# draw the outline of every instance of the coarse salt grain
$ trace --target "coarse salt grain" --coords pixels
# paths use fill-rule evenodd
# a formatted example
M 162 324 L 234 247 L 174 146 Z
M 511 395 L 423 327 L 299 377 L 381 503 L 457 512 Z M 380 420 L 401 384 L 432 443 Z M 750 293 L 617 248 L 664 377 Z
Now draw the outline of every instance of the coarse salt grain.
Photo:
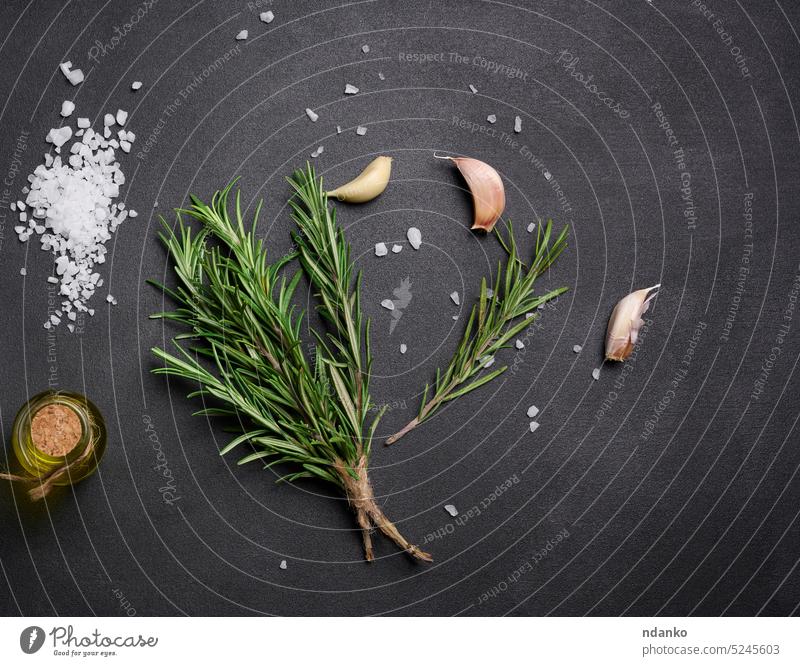
M 421 232 L 418 228 L 414 227 L 410 227 L 407 232 L 407 238 L 414 250 L 419 250 L 422 240 Z
M 85 77 L 81 69 L 72 69 L 72 61 L 67 61 L 60 64 L 59 67 L 61 71 L 70 83 L 74 86 L 76 86 L 83 82 Z
M 539 409 L 536 405 L 532 405 L 528 408 L 527 412 L 527 416 L 532 419 L 536 417 L 539 413 Z
M 495 114 L 489 114 L 491 115 L 487 116 L 487 121 L 492 124 L 494 124 L 495 123 L 497 119 Z
M 367 132 L 367 128 L 363 126 L 358 126 L 356 130 L 356 134 L 360 136 L 364 136 Z
M 242 30 L 236 35 L 235 39 L 239 41 L 242 41 L 248 39 L 249 34 L 247 30 Z
M 312 159 L 317 157 L 324 152 L 324 146 L 320 146 L 312 152 L 311 155 Z
M 400 348 L 400 352 L 401 354 L 405 354 L 407 350 L 407 346 L 405 343 L 401 343 Z
M 134 91 L 141 89 L 142 85 L 142 81 L 134 81 L 131 85 L 131 89 Z
M 454 304 L 459 305 L 460 305 L 460 298 L 459 293 L 454 291 L 450 295 L 450 297 Z
M 578 352 L 579 354 L 582 350 L 582 346 L 577 344 L 573 346 L 573 352 L 577 354 Z
M 365 44 L 361 48 L 362 52 L 365 53 L 365 54 L 370 52 L 370 46 Z
M 385 243 L 381 242 L 375 244 L 375 255 L 379 257 L 387 256 L 388 252 L 387 247 Z
M 359 88 L 348 83 L 345 87 L 344 92 L 346 94 L 351 95 L 356 94 L 359 92 Z
M 469 88 L 470 90 L 473 94 L 477 94 L 478 93 L 478 89 L 472 84 L 469 84 Z
M 535 421 L 531 421 L 529 425 L 530 432 L 532 433 L 536 431 L 539 427 L 539 423 Z
M 600 375 L 600 368 L 596 368 L 592 370 L 592 376 L 595 381 L 599 379 Z
M 383 299 L 385 300 L 381 301 L 381 306 L 390 311 L 395 309 L 395 307 L 393 301 L 389 299 Z
M 259 17 L 262 22 L 269 24 L 274 20 L 274 13 L 271 11 L 267 11 L 259 14 Z
M 518 133 L 522 131 L 522 120 L 520 116 L 516 116 L 515 119 L 514 126 L 514 130 L 517 134 Z
M 319 120 L 319 115 L 309 108 L 305 108 L 305 112 L 309 119 L 313 122 L 317 122 L 318 118 Z
M 450 504 L 444 506 L 444 509 L 448 512 L 451 517 L 456 517 L 459 513 L 457 509 L 454 505 Z
M 402 251 L 402 246 L 397 244 L 394 244 L 391 249 L 392 249 L 392 252 L 396 254 Z
M 515 342 L 515 347 L 520 350 L 524 348 L 525 345 L 524 344 L 521 340 L 517 339 Z
M 60 115 L 63 117 L 69 117 L 73 112 L 75 108 L 75 104 L 69 100 L 64 100 L 62 103 Z

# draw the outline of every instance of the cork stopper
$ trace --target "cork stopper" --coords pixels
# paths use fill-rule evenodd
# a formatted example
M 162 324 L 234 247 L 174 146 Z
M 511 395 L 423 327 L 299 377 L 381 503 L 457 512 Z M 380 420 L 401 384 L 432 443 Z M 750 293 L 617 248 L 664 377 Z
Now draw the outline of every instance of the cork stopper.
M 31 438 L 35 447 L 44 454 L 56 457 L 66 456 L 76 447 L 82 436 L 82 424 L 77 414 L 67 406 L 59 404 L 50 404 L 38 410 L 34 415 L 31 422 Z

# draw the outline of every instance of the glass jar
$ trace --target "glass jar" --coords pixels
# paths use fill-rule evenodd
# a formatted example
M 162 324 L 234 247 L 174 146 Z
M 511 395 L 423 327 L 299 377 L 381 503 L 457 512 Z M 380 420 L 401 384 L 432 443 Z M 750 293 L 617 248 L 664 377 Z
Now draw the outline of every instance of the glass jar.
M 33 480 L 50 478 L 50 485 L 66 486 L 77 482 L 92 474 L 96 469 L 105 451 L 107 438 L 105 424 L 97 407 L 83 395 L 65 391 L 53 391 L 49 390 L 39 394 L 30 399 L 18 412 L 12 428 L 12 447 L 18 462 Z M 77 443 L 66 455 L 56 457 L 37 448 L 32 435 L 32 423 L 35 416 L 41 409 L 52 405 L 68 409 L 77 417 L 80 424 L 81 433 Z

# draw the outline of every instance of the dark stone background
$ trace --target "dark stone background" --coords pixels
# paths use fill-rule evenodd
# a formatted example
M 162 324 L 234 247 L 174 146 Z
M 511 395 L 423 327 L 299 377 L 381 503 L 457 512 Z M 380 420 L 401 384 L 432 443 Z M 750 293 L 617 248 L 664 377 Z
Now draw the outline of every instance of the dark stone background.
M 50 256 L 17 241 L 7 205 L 0 209 L 3 334 L 1 421 L 7 459 L 10 426 L 20 404 L 49 385 L 86 392 L 105 414 L 111 438 L 99 475 L 35 508 L 7 484 L 0 485 L 0 611 L 8 615 L 92 615 L 262 614 L 785 615 L 798 612 L 799 586 L 798 314 L 795 305 L 800 268 L 798 173 L 799 12 L 793 3 L 709 0 L 710 21 L 687 1 L 537 2 L 262 2 L 12 2 L 0 7 L 0 171 L 16 197 L 46 148 L 43 137 L 59 120 L 60 100 L 75 96 L 76 117 L 127 108 L 138 142 L 122 162 L 128 180 L 123 197 L 140 215 L 118 229 L 103 275 L 119 306 L 107 307 L 104 290 L 93 300 L 98 313 L 77 335 L 60 328 L 52 341 L 44 329 Z M 393 449 L 375 443 L 371 476 L 381 503 L 407 536 L 433 553 L 435 564 L 421 567 L 378 538 L 378 561 L 367 566 L 348 506 L 321 485 L 274 486 L 272 474 L 216 455 L 226 436 L 218 424 L 193 416 L 185 385 L 148 373 L 156 365 L 148 350 L 174 332 L 146 318 L 162 304 L 145 279 L 163 277 L 168 267 L 157 239 L 158 219 L 195 193 L 205 197 L 238 174 L 248 210 L 265 197 L 263 232 L 278 256 L 289 247 L 286 176 L 320 144 L 326 150 L 314 163 L 329 182 L 346 181 L 377 153 L 394 156 L 393 183 L 377 201 L 338 208 L 359 265 L 365 272 L 364 303 L 374 322 L 375 400 L 392 406 L 378 432 L 384 437 L 413 416 L 421 386 L 452 353 L 464 322 L 447 295 L 457 289 L 469 300 L 501 255 L 494 240 L 470 233 L 471 203 L 453 166 L 431 158 L 433 150 L 478 157 L 496 166 L 507 182 L 507 216 L 523 226 L 548 217 L 573 225 L 570 246 L 544 283 L 571 288 L 543 317 L 504 379 L 453 404 Z M 624 293 L 657 283 L 664 285 L 634 363 L 604 366 L 596 381 L 608 312 Z M 651 105 L 660 102 L 686 154 L 696 226 L 684 218 L 680 173 Z M 408 275 L 414 298 L 391 336 L 381 302 Z M 371 254 L 375 241 L 403 241 L 409 225 L 422 229 L 424 246 L 379 260 Z M 164 503 L 154 440 L 161 446 L 180 500 Z M 580 72 L 629 112 L 625 119 L 601 104 L 569 71 Z M 72 89 L 56 67 L 67 58 L 89 75 L 84 85 Z M 753 398 L 754 386 L 773 347 L 779 348 L 762 393 Z M 745 193 L 753 193 L 752 249 L 743 216 Z M 525 411 L 532 402 L 541 408 L 539 431 L 530 435 Z M 448 502 L 473 515 L 459 525 L 442 508 Z M 682 363 L 696 327 L 705 326 L 690 362 Z M 403 61 L 405 54 L 445 54 L 429 63 Z M 163 128 L 147 155 L 136 156 L 161 121 Z M 579 60 L 570 71 L 556 61 L 564 49 Z M 518 69 L 519 77 L 485 68 L 484 61 Z M 660 417 L 649 440 L 640 435 L 656 410 Z M 267 8 L 277 16 L 269 27 L 257 18 Z M 303 108 L 316 108 L 320 122 L 309 123 Z M 362 88 L 357 96 L 342 95 L 347 82 Z M 523 133 L 512 133 L 514 115 L 523 117 Z M 207 67 L 238 45 L 223 66 Z M 748 69 L 743 75 L 734 58 L 740 50 Z M 27 131 L 27 149 L 13 153 Z M 201 84 L 181 97 L 195 76 Z M 142 20 L 124 27 L 138 9 Z M 245 27 L 249 41 L 233 39 Z

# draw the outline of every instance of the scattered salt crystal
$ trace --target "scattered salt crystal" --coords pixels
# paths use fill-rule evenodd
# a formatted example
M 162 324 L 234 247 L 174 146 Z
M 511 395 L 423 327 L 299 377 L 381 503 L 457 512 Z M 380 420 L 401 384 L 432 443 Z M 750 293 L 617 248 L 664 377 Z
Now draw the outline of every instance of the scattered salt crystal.
M 16 211 L 17 208 L 16 203 L 17 202 L 13 202 L 10 204 L 10 208 L 12 211 Z
M 108 128 L 109 127 L 115 124 L 116 120 L 114 115 L 110 113 L 106 113 L 104 116 L 104 122 L 103 120 L 104 127 Z
M 592 376 L 594 380 L 598 380 L 600 376 L 600 370 L 599 368 L 595 368 L 592 372 Z
M 121 126 L 123 126 L 127 120 L 128 116 L 128 112 L 120 109 L 116 113 L 116 123 Z
M 409 242 L 415 251 L 419 249 L 422 241 L 421 232 L 418 228 L 414 227 L 410 227 L 407 232 L 407 237 Z
M 379 72 L 378 75 L 379 79 L 383 81 L 384 79 L 385 81 L 385 75 L 381 72 Z
M 548 181 L 552 179 L 552 174 L 548 171 L 544 171 L 543 174 L 546 180 L 548 180 Z
M 495 114 L 489 114 L 491 115 L 487 116 L 487 121 L 492 124 L 494 124 L 495 123 L 497 119 Z
M 515 347 L 520 350 L 524 348 L 525 345 L 524 344 L 521 340 L 517 339 L 515 342 Z
M 514 131 L 517 133 L 521 132 L 522 128 L 522 120 L 520 116 L 516 116 L 515 118 L 514 127 Z
M 313 122 L 317 122 L 317 121 L 319 117 L 312 109 L 306 107 L 305 112 L 309 119 Z
M 388 251 L 385 243 L 381 242 L 375 244 L 375 256 L 382 257 L 387 255 Z
M 531 312 L 527 312 L 525 315 L 525 318 L 528 319 L 532 318 L 536 315 L 535 314 Z
M 381 301 L 381 306 L 388 310 L 394 310 L 395 308 L 393 301 L 389 299 L 383 299 L 385 300 Z
M 456 305 L 460 305 L 460 297 L 458 292 L 455 291 L 450 294 L 451 301 L 452 300 Z
M 79 117 L 77 120 L 77 127 L 83 129 L 89 128 L 91 124 L 91 122 L 89 118 L 83 117 Z
M 494 363 L 496 359 L 492 356 L 481 358 L 480 361 L 483 368 L 487 368 L 491 367 Z
M 337 134 L 341 134 L 342 131 L 341 126 L 337 125 L 336 128 Z
M 131 148 L 131 144 L 127 141 L 119 141 L 119 146 L 123 152 L 128 153 L 130 153 Z
M 139 90 L 142 86 L 142 82 L 140 81 L 134 81 L 131 85 L 131 89 L 135 91 Z
M 58 148 L 59 148 L 72 137 L 72 129 L 68 126 L 64 126 L 60 128 L 52 128 L 47 135 L 46 140 Z
M 469 84 L 469 88 L 470 90 L 473 94 L 477 94 L 478 90 L 473 84 Z
M 115 297 L 113 295 L 109 294 L 108 296 L 107 294 L 106 300 L 107 302 L 113 305 L 117 305 L 117 301 Z
M 69 117 L 73 112 L 75 108 L 75 104 L 71 101 L 67 100 L 63 100 L 60 113 L 62 117 Z
M 318 156 L 324 152 L 324 147 L 320 145 L 320 146 L 311 153 L 311 157 L 314 158 L 318 157 Z
M 27 271 L 25 267 L 21 268 L 20 267 L 19 274 L 23 276 L 27 275 Z
M 533 223 L 529 223 L 527 227 L 527 231 L 528 233 L 532 233 L 533 232 L 535 228 L 535 224 Z
M 486 294 L 488 298 L 490 298 L 494 296 L 494 292 L 493 289 L 489 288 L 486 289 Z
M 364 136 L 367 132 L 367 128 L 363 126 L 358 126 L 356 130 L 356 134 L 360 136 Z
M 352 94 L 356 94 L 359 92 L 359 88 L 356 87 L 351 84 L 347 83 L 344 90 L 344 93 L 352 95 Z
M 365 44 L 361 48 L 362 52 L 365 53 L 365 54 L 370 52 L 370 46 Z
M 248 39 L 249 34 L 247 29 L 241 31 L 236 35 L 235 39 L 241 41 Z
M 267 11 L 259 14 L 259 17 L 262 22 L 269 24 L 274 20 L 274 13 L 271 11 Z
M 392 252 L 396 254 L 402 251 L 402 246 L 398 244 L 394 244 L 392 247 Z
M 459 316 L 458 315 L 454 315 L 453 314 L 452 319 L 455 321 L 459 319 Z
M 448 512 L 450 516 L 455 517 L 459 515 L 459 513 L 457 509 L 454 505 L 450 504 L 444 506 L 444 509 Z
M 279 567 L 280 569 L 285 570 L 287 569 L 287 561 L 285 560 L 281 560 Z
M 64 75 L 73 86 L 79 85 L 85 78 L 82 70 L 78 69 L 72 70 L 72 64 L 70 60 L 59 65 L 60 69 Z
M 532 419 L 536 417 L 539 413 L 539 409 L 536 405 L 532 405 L 528 408 L 527 412 L 527 416 Z
M 573 346 L 573 352 L 577 354 L 578 352 L 579 354 L 582 350 L 582 346 L 577 344 Z
M 536 431 L 539 427 L 539 423 L 535 421 L 531 421 L 529 425 L 530 432 L 532 433 Z
M 57 277 L 53 276 L 48 276 L 47 281 L 49 283 L 54 284 L 58 284 L 59 280 Z
M 407 346 L 405 343 L 401 343 L 400 348 L 400 352 L 401 354 L 405 354 L 407 350 Z

